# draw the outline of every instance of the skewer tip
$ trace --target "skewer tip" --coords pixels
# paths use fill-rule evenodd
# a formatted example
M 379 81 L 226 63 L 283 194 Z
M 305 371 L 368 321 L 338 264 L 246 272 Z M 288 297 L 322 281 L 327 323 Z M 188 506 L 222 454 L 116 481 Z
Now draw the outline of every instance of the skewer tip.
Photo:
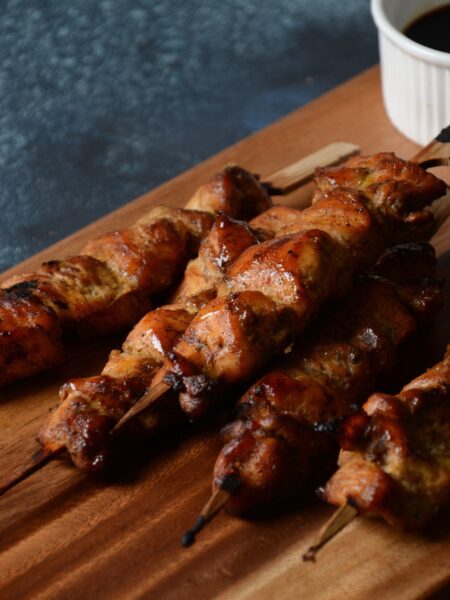
M 162 381 L 146 391 L 144 394 L 132 408 L 122 416 L 120 420 L 116 423 L 110 431 L 110 435 L 113 435 L 127 423 L 132 418 L 143 411 L 155 401 L 166 393 L 171 388 L 168 384 Z
M 181 546 L 185 548 L 191 546 L 196 540 L 196 536 L 213 517 L 221 510 L 237 487 L 237 485 L 233 490 L 229 489 L 218 488 L 212 495 L 205 505 L 193 526 L 193 527 L 186 531 L 181 538 Z
M 309 547 L 307 551 L 303 554 L 302 559 L 305 562 L 315 562 L 316 560 L 316 554 L 320 548 L 321 547 L 317 545 L 313 545 Z
M 444 127 L 436 137 L 436 141 L 443 143 L 450 143 L 450 125 L 446 126 L 448 127 Z
M 206 520 L 204 516 L 200 515 L 191 529 L 187 530 L 181 537 L 181 546 L 185 548 L 189 547 L 194 544 L 196 540 L 196 536 L 206 524 Z
M 312 544 L 302 556 L 303 561 L 308 562 L 315 562 L 317 554 L 321 548 L 327 544 L 332 539 L 356 517 L 358 513 L 354 507 L 347 503 L 339 508 L 325 524 L 321 530 L 314 544 Z
M 416 162 L 425 169 L 438 166 L 448 166 L 450 163 L 450 124 L 447 127 L 443 128 L 439 134 L 426 146 L 417 153 L 413 159 Z

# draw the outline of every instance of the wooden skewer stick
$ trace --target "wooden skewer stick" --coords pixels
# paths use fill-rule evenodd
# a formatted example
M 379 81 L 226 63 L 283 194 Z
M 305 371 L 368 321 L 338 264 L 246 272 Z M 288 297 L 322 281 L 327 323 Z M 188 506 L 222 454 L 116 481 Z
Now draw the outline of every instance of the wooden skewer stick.
M 434 221 L 433 235 L 437 232 L 447 219 L 450 215 L 450 193 L 449 193 L 436 201 L 435 201 L 431 207 L 431 212 L 433 213 Z
M 316 168 L 321 167 L 329 167 L 338 164 L 353 155 L 359 153 L 360 148 L 353 144 L 345 142 L 337 142 L 328 145 L 317 151 L 278 171 L 266 178 L 268 189 L 273 191 L 275 195 L 280 194 L 288 194 L 313 179 Z
M 189 547 L 195 542 L 196 536 L 204 527 L 221 509 L 225 504 L 231 495 L 231 492 L 219 488 L 214 493 L 209 500 L 194 523 L 193 527 L 183 534 L 181 541 L 181 545 L 184 547 Z
M 424 168 L 428 168 L 436 166 L 450 166 L 450 124 L 447 127 L 443 129 L 434 140 L 416 154 L 412 160 L 420 165 Z
M 354 144 L 343 142 L 329 144 L 329 145 L 276 172 L 267 178 L 267 188 L 278 195 L 287 194 L 303 185 L 313 177 L 316 168 L 334 165 L 354 154 L 359 153 L 359 147 Z M 54 451 L 46 451 L 42 448 L 33 455 L 30 464 L 19 470 L 6 484 L 0 485 L 0 496 L 62 453 L 65 448 L 62 447 Z M 136 404 L 114 427 L 110 433 L 114 433 L 119 429 L 130 419 L 164 394 L 171 387 L 162 382 L 148 391 Z
M 192 528 L 187 531 L 181 538 L 181 545 L 184 547 L 189 547 L 195 542 L 196 536 L 204 527 L 225 505 L 230 498 L 241 485 L 241 479 L 234 474 L 230 473 L 224 477 L 219 488 L 215 490 L 203 508 L 200 514 L 196 520 Z
M 43 448 L 40 449 L 32 456 L 30 464 L 24 468 L 22 468 L 15 474 L 11 478 L 6 484 L 0 485 L 0 496 L 16 485 L 49 462 L 57 457 L 64 451 L 64 447 L 60 447 L 54 450 L 46 450 Z
M 315 563 L 316 555 L 321 548 L 352 521 L 357 515 L 357 510 L 348 504 L 345 504 L 337 510 L 326 524 L 322 528 L 314 544 L 310 546 L 306 552 L 302 557 L 304 561 L 311 561 Z
M 151 404 L 164 395 L 171 388 L 169 384 L 162 381 L 146 391 L 142 397 L 138 401 L 115 425 L 111 430 L 110 434 L 112 435 L 137 414 L 143 411 Z

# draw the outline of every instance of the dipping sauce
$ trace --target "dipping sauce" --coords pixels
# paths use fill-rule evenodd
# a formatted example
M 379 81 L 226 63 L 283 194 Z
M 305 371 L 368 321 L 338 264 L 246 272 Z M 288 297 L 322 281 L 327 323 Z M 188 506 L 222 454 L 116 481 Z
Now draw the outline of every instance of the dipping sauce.
M 430 12 L 426 13 L 415 20 L 405 28 L 404 33 L 407 37 L 420 44 L 439 51 L 450 53 L 450 3 L 435 9 Z

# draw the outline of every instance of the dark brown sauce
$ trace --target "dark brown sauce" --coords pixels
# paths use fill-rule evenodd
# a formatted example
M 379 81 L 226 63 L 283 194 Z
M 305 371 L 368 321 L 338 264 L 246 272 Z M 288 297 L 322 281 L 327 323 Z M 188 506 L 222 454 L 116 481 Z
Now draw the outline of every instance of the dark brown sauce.
M 407 37 L 420 44 L 439 51 L 450 53 L 450 3 L 426 13 L 415 20 L 405 28 L 404 33 Z

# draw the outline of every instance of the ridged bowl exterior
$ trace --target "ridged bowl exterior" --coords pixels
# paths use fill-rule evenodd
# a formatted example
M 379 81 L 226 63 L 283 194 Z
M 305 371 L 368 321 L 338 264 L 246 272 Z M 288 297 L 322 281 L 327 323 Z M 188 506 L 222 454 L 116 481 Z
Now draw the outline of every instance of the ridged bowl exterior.
M 375 0 L 372 4 L 372 9 L 379 31 L 379 41 L 383 94 L 386 110 L 394 125 L 407 137 L 422 145 L 426 144 L 438 134 L 441 129 L 450 124 L 450 53 L 447 65 L 444 53 L 431 50 L 411 41 L 399 31 L 393 32 L 384 28 L 384 24 L 375 10 L 375 4 L 379 12 L 383 10 L 383 2 Z M 433 62 L 433 52 L 436 56 Z M 424 57 L 419 56 L 422 52 Z

